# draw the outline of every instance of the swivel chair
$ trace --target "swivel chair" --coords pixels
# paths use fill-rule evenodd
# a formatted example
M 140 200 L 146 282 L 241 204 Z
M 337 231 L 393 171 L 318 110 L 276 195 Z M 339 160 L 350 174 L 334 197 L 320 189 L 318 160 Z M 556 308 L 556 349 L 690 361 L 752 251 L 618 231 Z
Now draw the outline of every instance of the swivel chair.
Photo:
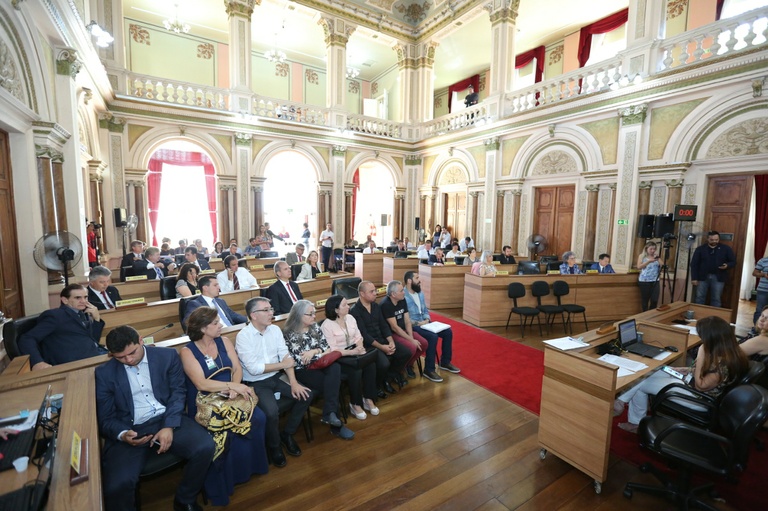
M 176 291 L 175 287 L 177 280 L 177 276 L 168 276 L 160 280 L 160 300 L 167 300 L 176 298 Z
M 3 326 L 2 330 L 3 334 L 3 343 L 8 357 L 12 360 L 21 354 L 18 347 L 18 341 L 22 335 L 36 326 L 39 314 L 36 314 L 7 321 Z
M 331 295 L 340 295 L 348 300 L 359 298 L 358 287 L 362 279 L 358 277 L 350 277 L 348 278 L 338 278 L 332 280 L 331 289 Z
M 303 263 L 298 263 L 291 265 L 291 279 L 292 281 L 296 281 L 305 263 L 301 262 Z

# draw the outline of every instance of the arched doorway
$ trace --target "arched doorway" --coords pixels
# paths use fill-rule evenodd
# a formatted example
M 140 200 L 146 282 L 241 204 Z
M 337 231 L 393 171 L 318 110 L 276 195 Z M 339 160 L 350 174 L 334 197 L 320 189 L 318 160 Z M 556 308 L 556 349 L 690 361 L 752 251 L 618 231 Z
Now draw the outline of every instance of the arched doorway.
M 374 161 L 369 161 L 360 165 L 355 172 L 356 176 L 353 180 L 356 185 L 352 238 L 362 243 L 369 234 L 378 247 L 388 247 L 394 233 L 392 214 L 395 185 L 392 175 L 382 163 Z

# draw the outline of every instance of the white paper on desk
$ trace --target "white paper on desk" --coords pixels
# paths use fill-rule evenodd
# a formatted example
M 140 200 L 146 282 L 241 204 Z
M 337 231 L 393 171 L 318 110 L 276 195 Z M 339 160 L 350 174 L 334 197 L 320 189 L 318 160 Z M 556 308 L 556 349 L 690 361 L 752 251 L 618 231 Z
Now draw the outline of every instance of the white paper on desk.
M 636 372 L 649 367 L 646 364 L 628 359 L 609 354 L 605 354 L 597 359 L 630 371 L 630 372 Z
M 590 345 L 586 343 L 579 341 L 570 337 L 562 337 L 560 338 L 543 341 L 546 344 L 559 349 L 564 350 L 568 350 L 580 348 L 589 347 Z
M 629 376 L 634 374 L 634 372 L 624 368 L 620 367 L 619 368 L 617 372 L 617 377 L 620 378 L 625 376 Z
M 433 333 L 438 333 L 451 327 L 450 325 L 437 321 L 433 321 L 419 327 L 429 331 Z
M 698 336 L 697 330 L 695 326 L 675 324 L 674 326 L 679 328 L 688 330 L 690 334 Z
M 34 428 L 37 422 L 38 410 L 30 410 L 28 416 L 24 422 L 11 426 L 7 426 L 11 429 L 21 431 L 28 430 Z
M 654 360 L 660 360 L 658 361 L 664 360 L 673 354 L 671 353 L 673 352 L 667 351 L 666 350 L 653 357 Z

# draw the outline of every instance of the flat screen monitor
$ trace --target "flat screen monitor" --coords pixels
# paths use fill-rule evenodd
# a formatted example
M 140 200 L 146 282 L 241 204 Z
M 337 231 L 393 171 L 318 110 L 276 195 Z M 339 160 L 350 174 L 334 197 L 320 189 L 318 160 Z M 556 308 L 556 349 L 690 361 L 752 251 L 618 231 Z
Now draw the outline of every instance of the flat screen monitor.
M 637 336 L 636 321 L 633 319 L 622 322 L 618 326 L 620 343 L 623 348 L 637 341 Z
M 540 269 L 538 261 L 520 261 L 518 264 L 518 270 L 523 274 L 529 275 L 540 274 Z

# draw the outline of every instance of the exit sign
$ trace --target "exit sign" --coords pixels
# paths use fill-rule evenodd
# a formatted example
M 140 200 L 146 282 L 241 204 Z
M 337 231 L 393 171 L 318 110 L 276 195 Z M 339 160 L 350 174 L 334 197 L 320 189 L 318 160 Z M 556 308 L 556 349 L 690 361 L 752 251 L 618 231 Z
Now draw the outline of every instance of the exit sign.
M 618 219 L 617 222 L 618 225 L 628 225 L 628 220 L 624 219 Z

